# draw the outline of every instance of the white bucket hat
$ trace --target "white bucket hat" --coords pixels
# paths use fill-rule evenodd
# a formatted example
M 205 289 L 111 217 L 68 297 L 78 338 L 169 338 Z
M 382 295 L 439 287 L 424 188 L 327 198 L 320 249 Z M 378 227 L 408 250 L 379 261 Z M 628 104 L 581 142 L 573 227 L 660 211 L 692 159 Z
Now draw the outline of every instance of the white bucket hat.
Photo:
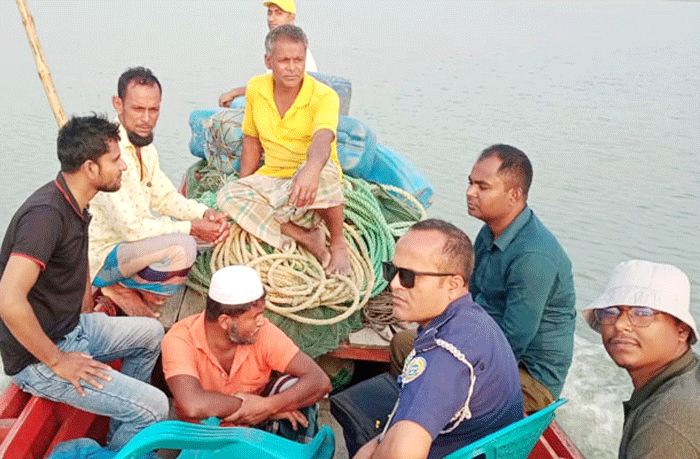
M 229 305 L 238 305 L 252 302 L 262 297 L 264 293 L 264 289 L 257 273 L 254 269 L 246 266 L 229 266 L 216 271 L 212 276 L 208 293 L 210 298 L 222 304 Z
M 633 260 L 619 263 L 613 270 L 605 291 L 588 306 L 582 312 L 589 325 L 597 331 L 597 323 L 593 310 L 619 305 L 648 307 L 658 311 L 666 313 L 682 321 L 691 328 L 693 335 L 691 339 L 691 345 L 697 341 L 698 333 L 695 322 L 690 312 L 690 283 L 686 274 L 675 266 L 639 260 Z

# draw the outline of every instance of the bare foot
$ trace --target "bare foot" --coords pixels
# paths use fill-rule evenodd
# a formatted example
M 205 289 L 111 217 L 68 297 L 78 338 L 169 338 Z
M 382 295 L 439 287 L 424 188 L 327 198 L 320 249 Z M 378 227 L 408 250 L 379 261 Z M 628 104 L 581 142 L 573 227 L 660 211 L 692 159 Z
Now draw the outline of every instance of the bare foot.
M 108 297 L 102 294 L 101 294 L 95 298 L 94 303 L 94 307 L 92 312 L 102 312 L 109 316 L 116 316 L 118 306 Z
M 158 307 L 162 306 L 167 302 L 168 296 L 158 294 L 143 290 L 139 290 L 140 295 L 142 296 L 145 301 L 151 305 Z
M 314 229 L 305 231 L 304 237 L 296 241 L 312 253 L 318 260 L 324 269 L 327 267 L 331 259 L 331 254 L 326 246 L 326 242 L 325 235 L 321 228 Z
M 325 270 L 327 275 L 334 274 L 338 274 L 348 276 L 351 274 L 351 267 L 349 259 L 347 247 L 345 243 L 340 244 L 335 244 L 331 245 L 330 252 L 331 258 Z
M 295 240 L 299 244 L 308 250 L 320 263 L 324 270 L 328 265 L 331 259 L 331 254 L 326 246 L 326 239 L 323 230 L 319 227 L 312 229 L 307 229 L 290 222 L 281 224 L 281 232 Z
M 119 284 L 114 284 L 109 286 L 101 288 L 102 294 L 108 297 L 128 316 L 141 316 L 146 317 L 157 318 L 161 315 L 152 310 L 144 301 L 142 297 L 134 290 L 125 287 Z

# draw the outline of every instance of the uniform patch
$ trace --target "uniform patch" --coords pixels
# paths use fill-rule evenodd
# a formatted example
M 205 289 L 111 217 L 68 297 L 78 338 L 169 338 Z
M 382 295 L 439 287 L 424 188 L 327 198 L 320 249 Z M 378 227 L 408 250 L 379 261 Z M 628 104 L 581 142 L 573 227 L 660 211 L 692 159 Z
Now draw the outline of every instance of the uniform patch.
M 411 360 L 406 368 L 402 377 L 402 383 L 408 383 L 414 380 L 422 374 L 425 370 L 427 366 L 426 360 L 422 357 L 416 357 Z

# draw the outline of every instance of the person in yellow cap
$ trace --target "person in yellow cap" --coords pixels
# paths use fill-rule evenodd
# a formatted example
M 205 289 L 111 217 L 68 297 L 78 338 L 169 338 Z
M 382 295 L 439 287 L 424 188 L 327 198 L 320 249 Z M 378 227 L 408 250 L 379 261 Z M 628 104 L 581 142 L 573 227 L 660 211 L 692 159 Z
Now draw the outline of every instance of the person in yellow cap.
M 294 24 L 296 16 L 296 6 L 294 0 L 276 0 L 272 1 L 266 1 L 262 4 L 267 7 L 267 23 L 270 31 L 271 30 L 282 25 L 290 24 Z M 221 95 L 218 102 L 220 107 L 229 107 L 233 99 L 244 95 L 246 87 L 242 86 L 226 92 Z M 317 67 L 313 57 L 307 46 L 306 53 L 306 71 L 317 72 Z

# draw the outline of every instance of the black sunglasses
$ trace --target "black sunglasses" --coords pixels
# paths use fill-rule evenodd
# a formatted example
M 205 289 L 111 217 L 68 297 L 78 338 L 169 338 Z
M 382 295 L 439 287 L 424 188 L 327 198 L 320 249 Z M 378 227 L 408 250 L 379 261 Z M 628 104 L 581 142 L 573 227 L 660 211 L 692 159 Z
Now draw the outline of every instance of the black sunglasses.
M 415 283 L 415 277 L 420 275 L 425 276 L 438 276 L 443 277 L 457 275 L 452 273 L 417 272 L 409 269 L 396 267 L 392 262 L 383 262 L 382 266 L 383 268 L 383 277 L 387 282 L 391 282 L 398 272 L 400 284 L 405 288 L 409 289 L 414 287 Z

